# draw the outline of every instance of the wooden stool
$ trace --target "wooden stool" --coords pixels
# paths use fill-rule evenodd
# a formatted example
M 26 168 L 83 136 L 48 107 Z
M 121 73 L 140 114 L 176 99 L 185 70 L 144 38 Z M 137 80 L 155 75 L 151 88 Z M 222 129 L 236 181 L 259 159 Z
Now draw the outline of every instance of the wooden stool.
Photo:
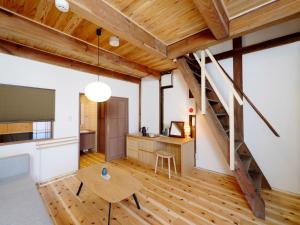
M 164 159 L 168 159 L 168 170 L 169 180 L 171 176 L 170 167 L 170 161 L 172 157 L 173 159 L 173 161 L 175 174 L 177 174 L 176 167 L 175 159 L 175 155 L 174 154 L 169 152 L 163 151 L 159 150 L 161 151 L 157 151 L 156 154 L 155 172 L 156 174 L 157 170 L 157 169 L 159 157 L 161 157 L 162 167 L 163 169 L 163 163 Z

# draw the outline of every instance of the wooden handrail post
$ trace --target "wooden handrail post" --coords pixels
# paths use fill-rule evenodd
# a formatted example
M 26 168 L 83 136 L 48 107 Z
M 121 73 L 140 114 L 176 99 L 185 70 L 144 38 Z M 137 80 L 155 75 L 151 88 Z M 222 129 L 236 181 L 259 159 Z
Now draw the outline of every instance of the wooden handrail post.
M 234 95 L 237 100 L 237 102 L 241 105 L 243 105 L 243 101 L 242 99 L 235 89 L 233 85 L 228 78 L 220 66 L 220 65 L 215 59 L 208 49 L 205 50 L 207 54 L 211 60 L 223 77 L 225 81 L 228 85 L 229 88 Z
M 232 91 L 230 89 L 229 94 L 229 143 L 230 151 L 229 156 L 230 154 L 230 170 L 234 170 L 235 168 L 235 164 L 234 166 L 235 160 L 235 134 L 234 117 L 234 95 Z

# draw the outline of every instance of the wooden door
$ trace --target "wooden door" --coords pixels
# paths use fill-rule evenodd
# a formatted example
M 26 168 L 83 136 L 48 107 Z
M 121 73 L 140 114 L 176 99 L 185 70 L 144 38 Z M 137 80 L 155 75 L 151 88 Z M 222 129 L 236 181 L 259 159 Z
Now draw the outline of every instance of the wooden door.
M 126 137 L 128 133 L 128 99 L 126 98 L 115 97 L 111 97 L 108 101 L 104 103 L 105 125 L 105 132 L 104 137 L 105 145 L 104 143 L 105 155 L 106 161 L 110 161 L 116 159 L 124 158 L 126 155 Z

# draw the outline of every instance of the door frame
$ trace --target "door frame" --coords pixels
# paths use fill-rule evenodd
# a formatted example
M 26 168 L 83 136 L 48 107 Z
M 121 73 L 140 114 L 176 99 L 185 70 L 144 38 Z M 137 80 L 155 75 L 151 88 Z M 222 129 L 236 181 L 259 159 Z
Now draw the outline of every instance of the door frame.
M 79 93 L 79 104 L 78 108 L 79 106 L 79 111 L 78 116 L 79 114 L 78 127 L 79 127 L 78 134 L 79 139 L 78 142 L 78 169 L 80 169 L 80 128 L 81 122 L 80 124 L 81 120 L 81 101 L 80 97 L 81 95 L 85 95 L 84 93 L 80 92 Z M 96 152 L 98 153 L 99 144 L 97 136 L 98 136 L 98 122 L 99 124 L 98 117 L 99 114 L 98 107 L 99 102 L 97 105 L 97 129 L 96 134 L 97 134 L 96 138 L 97 142 L 97 147 Z

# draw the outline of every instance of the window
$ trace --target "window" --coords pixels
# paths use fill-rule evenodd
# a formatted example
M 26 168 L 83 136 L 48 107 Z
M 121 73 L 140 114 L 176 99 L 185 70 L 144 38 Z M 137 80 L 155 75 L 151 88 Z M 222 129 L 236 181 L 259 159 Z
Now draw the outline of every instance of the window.
M 48 139 L 52 138 L 52 123 L 51 121 L 47 121 L 45 122 L 33 122 L 33 139 Z
M 51 121 L 39 121 L 35 122 L 29 122 L 7 123 L 0 123 L 0 143 L 12 142 L 17 141 L 33 140 L 44 139 L 48 139 L 52 138 L 53 134 L 53 122 Z

